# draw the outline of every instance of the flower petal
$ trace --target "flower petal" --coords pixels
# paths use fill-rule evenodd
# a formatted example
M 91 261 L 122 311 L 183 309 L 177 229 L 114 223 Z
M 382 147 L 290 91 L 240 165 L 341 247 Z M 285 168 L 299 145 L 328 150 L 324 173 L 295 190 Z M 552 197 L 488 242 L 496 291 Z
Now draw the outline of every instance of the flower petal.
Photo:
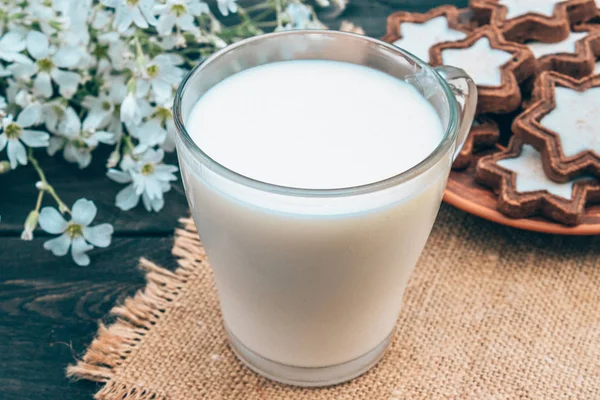
M 115 199 L 115 203 L 118 208 L 125 211 L 130 210 L 137 206 L 139 202 L 140 196 L 135 192 L 134 185 L 130 184 L 120 191 L 118 193 Z
M 51 251 L 54 255 L 59 256 L 64 256 L 68 251 L 71 244 L 71 236 L 67 233 L 65 233 L 60 236 L 56 238 L 46 241 L 43 245 L 44 249 Z
M 151 199 L 161 198 L 163 193 L 161 189 L 159 181 L 154 177 L 148 176 L 145 180 L 145 192 L 150 198 Z
M 114 8 L 117 7 L 120 2 L 120 0 L 100 0 L 100 3 L 105 6 L 110 8 Z
M 49 141 L 47 152 L 50 156 L 54 156 L 58 150 L 62 149 L 63 145 L 64 145 L 66 140 L 64 138 L 56 136 L 52 136 Z
M 0 134 L 0 151 L 1 151 L 6 147 L 7 141 L 7 137 L 5 133 L 1 133 L 3 134 Z
M 8 140 L 7 154 L 11 165 L 11 168 L 14 169 L 19 165 L 17 164 L 26 165 L 27 163 L 27 159 L 25 147 L 23 145 L 19 140 L 15 140 L 11 139 L 12 140 Z
M 157 22 L 152 9 L 153 3 L 156 1 L 152 0 L 141 0 L 139 4 L 139 8 L 144 17 L 148 23 L 149 24 L 153 26 L 156 25 Z
M 141 158 L 143 163 L 148 163 L 157 164 L 161 162 L 164 157 L 164 152 L 161 148 L 157 150 L 150 150 L 144 154 L 145 155 Z
M 52 59 L 55 65 L 61 68 L 71 68 L 78 64 L 81 59 L 81 54 L 77 48 L 72 46 L 68 46 L 60 48 L 53 56 Z
M 73 139 L 79 136 L 81 128 L 81 121 L 79 117 L 75 111 L 72 107 L 68 107 L 65 111 L 63 117 L 58 125 L 58 130 L 61 135 L 69 138 Z
M 71 98 L 76 91 L 79 83 L 81 79 L 80 75 L 75 72 L 59 70 L 60 69 L 56 69 L 52 71 L 52 78 L 56 81 L 59 86 L 59 93 L 64 97 L 68 99 Z
M 21 34 L 17 32 L 13 31 L 9 31 L 2 36 L 0 40 L 0 52 L 20 52 L 26 49 L 26 42 Z
M 47 98 L 52 96 L 53 92 L 50 75 L 46 72 L 39 72 L 36 77 L 34 81 L 34 88 L 36 92 L 42 95 Z
M 160 198 L 151 199 L 144 193 L 143 197 L 142 195 L 144 205 L 147 211 L 152 211 L 157 212 L 161 210 L 163 208 L 164 204 L 164 200 L 162 197 Z
M 42 59 L 48 56 L 49 52 L 49 44 L 48 37 L 44 34 L 38 31 L 33 31 L 28 32 L 26 40 L 27 50 L 31 55 L 31 56 L 37 60 Z
M 90 259 L 86 252 L 93 249 L 93 247 L 87 243 L 83 237 L 77 237 L 73 239 L 72 244 L 71 251 L 72 257 L 75 263 L 80 266 L 86 266 L 90 264 Z
M 134 24 L 139 27 L 143 29 L 145 29 L 149 27 L 147 20 L 145 19 L 140 10 L 138 7 L 128 7 L 129 9 L 129 14 L 132 19 Z
M 68 224 L 58 210 L 52 207 L 44 207 L 41 211 L 39 217 L 39 224 L 42 229 L 47 232 L 52 234 L 56 234 L 63 233 L 66 229 Z
M 46 132 L 34 130 L 23 130 L 20 136 L 20 138 L 27 146 L 32 147 L 46 147 L 49 145 L 49 141 L 50 135 Z
M 83 227 L 83 235 L 88 242 L 95 246 L 100 247 L 106 247 L 110 245 L 111 239 L 114 229 L 111 224 L 106 223 L 93 227 Z
M 93 201 L 82 198 L 77 200 L 74 204 L 72 210 L 72 221 L 77 224 L 82 224 L 80 225 L 87 226 L 92 222 L 96 215 L 97 209 Z
M 129 183 L 133 180 L 132 179 L 129 173 L 115 169 L 109 169 L 107 172 L 107 176 L 112 180 L 118 183 Z
M 167 35 L 171 34 L 176 21 L 176 17 L 172 15 L 168 14 L 164 14 L 159 17 L 156 27 L 157 31 L 160 35 Z
M 73 163 L 77 163 L 80 169 L 86 168 L 90 164 L 91 160 L 91 150 L 88 148 L 81 148 L 77 147 L 71 142 L 67 142 L 67 143 L 63 151 L 63 157 L 68 161 Z
M 28 127 L 39 124 L 42 119 L 42 105 L 37 102 L 30 104 L 23 109 L 19 114 L 16 122 L 23 127 Z
M 125 32 L 130 26 L 133 21 L 133 19 L 129 11 L 127 6 L 122 2 L 116 6 L 116 11 L 115 16 L 114 25 L 119 32 Z

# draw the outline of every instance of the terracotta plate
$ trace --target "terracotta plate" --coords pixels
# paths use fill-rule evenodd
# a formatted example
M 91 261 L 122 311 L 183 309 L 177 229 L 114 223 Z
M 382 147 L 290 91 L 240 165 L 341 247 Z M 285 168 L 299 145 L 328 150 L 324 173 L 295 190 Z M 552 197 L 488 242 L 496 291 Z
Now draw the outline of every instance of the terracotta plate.
M 526 230 L 555 234 L 572 235 L 600 235 L 600 205 L 588 206 L 580 224 L 574 227 L 570 227 L 539 217 L 518 219 L 510 218 L 496 211 L 496 197 L 491 190 L 477 183 L 474 178 L 474 170 L 473 165 L 464 171 L 452 171 L 444 195 L 445 202 L 464 211 L 482 218 L 504 225 Z

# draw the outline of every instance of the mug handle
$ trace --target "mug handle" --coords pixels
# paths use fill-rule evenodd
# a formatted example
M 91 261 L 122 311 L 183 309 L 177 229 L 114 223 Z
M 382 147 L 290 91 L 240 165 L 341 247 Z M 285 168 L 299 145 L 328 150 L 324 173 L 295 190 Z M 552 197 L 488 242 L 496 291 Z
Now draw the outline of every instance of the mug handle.
M 460 112 L 459 129 L 455 151 L 453 157 L 453 161 L 457 157 L 469 133 L 475 115 L 477 104 L 477 87 L 473 80 L 464 70 L 450 66 L 440 66 L 433 68 L 448 84 L 454 94 L 459 105 Z

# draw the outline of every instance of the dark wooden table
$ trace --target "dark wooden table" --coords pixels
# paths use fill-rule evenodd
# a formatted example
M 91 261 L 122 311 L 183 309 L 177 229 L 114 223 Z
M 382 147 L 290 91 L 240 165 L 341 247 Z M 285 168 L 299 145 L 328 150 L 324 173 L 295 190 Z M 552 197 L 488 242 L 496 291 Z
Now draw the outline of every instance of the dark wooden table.
M 147 213 L 141 205 L 131 212 L 122 212 L 114 206 L 114 197 L 122 186 L 108 180 L 105 175 L 106 151 L 98 150 L 89 169 L 82 170 L 57 158 L 51 159 L 40 152 L 39 158 L 47 172 L 47 177 L 68 204 L 72 204 L 77 198 L 84 197 L 94 201 L 98 208 L 97 222 L 111 222 L 115 228 L 112 245 L 106 249 L 97 249 L 91 252 L 92 264 L 87 267 L 78 267 L 68 256 L 57 258 L 41 247 L 47 236 L 42 232 L 36 232 L 33 242 L 24 242 L 19 239 L 24 218 L 34 206 L 37 193 L 34 185 L 37 175 L 30 165 L 0 176 L 0 332 L 0 400 L 27 400 L 90 399 L 97 389 L 97 384 L 85 381 L 71 382 L 65 377 L 65 368 L 82 354 L 96 332 L 98 320 L 103 319 L 112 306 L 133 293 L 143 285 L 143 278 L 137 267 L 139 258 L 144 256 L 165 267 L 174 268 L 175 264 L 171 251 L 174 230 L 179 217 L 187 215 L 188 209 L 181 181 L 166 195 L 166 206 L 160 213 Z M 370 36 L 380 37 L 384 33 L 386 15 L 398 9 L 422 11 L 443 2 L 431 0 L 350 0 L 350 4 L 338 21 L 326 21 L 330 27 L 336 27 L 340 19 L 348 19 L 363 27 Z M 176 157 L 172 154 L 167 161 L 175 163 Z M 0 157 L 7 157 L 4 151 Z

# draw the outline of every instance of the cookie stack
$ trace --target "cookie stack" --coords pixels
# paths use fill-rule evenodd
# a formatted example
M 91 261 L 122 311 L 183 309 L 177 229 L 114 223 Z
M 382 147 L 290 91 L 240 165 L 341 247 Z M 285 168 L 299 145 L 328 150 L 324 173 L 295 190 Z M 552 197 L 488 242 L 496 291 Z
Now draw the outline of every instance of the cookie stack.
M 476 120 L 467 139 L 452 169 L 474 171 L 478 182 L 494 190 L 497 194 L 499 211 L 510 217 L 521 218 L 539 215 L 566 225 L 578 225 L 587 205 L 600 201 L 600 61 L 600 13 L 594 0 L 471 0 L 469 9 L 458 9 L 452 6 L 442 6 L 423 14 L 403 12 L 394 13 L 388 18 L 387 33 L 383 39 L 411 52 L 432 65 L 451 65 L 464 69 L 477 84 L 479 95 Z

